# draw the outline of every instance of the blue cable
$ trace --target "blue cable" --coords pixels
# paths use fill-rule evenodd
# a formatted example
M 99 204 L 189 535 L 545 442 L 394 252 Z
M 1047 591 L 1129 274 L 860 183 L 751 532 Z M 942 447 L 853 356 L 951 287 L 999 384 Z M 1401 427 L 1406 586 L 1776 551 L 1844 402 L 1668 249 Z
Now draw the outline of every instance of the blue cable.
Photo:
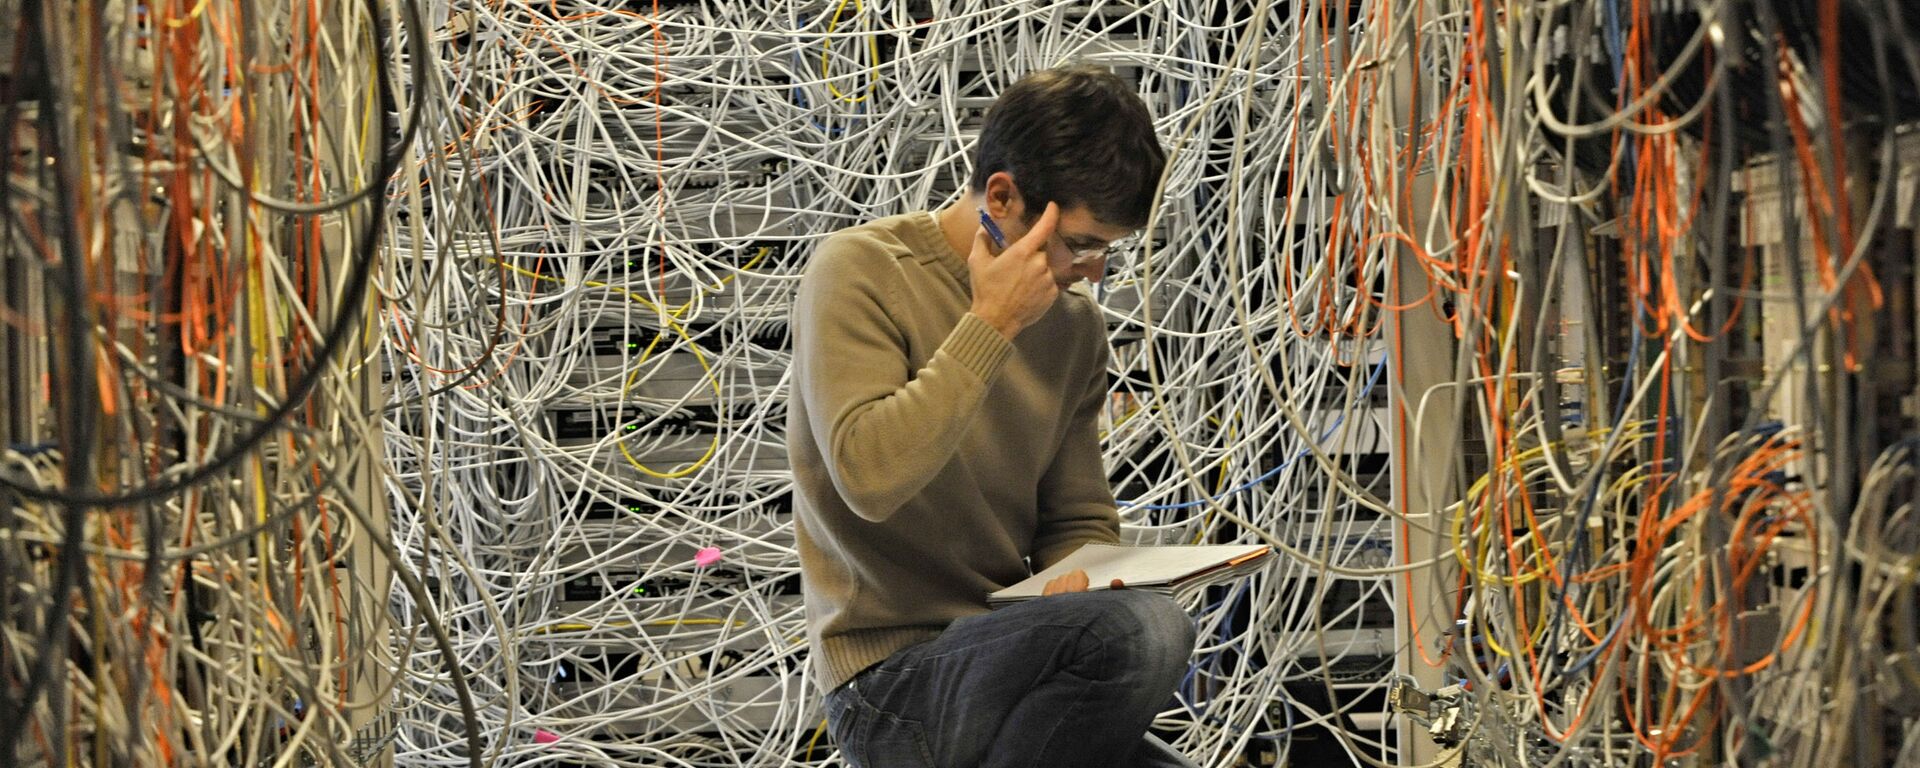
M 1239 651 L 1240 641 L 1229 642 L 1228 635 L 1232 628 L 1227 621 L 1223 621 L 1217 633 L 1218 640 L 1227 645 L 1206 655 L 1203 660 L 1190 664 L 1178 687 L 1182 695 L 1182 705 L 1192 715 L 1206 722 L 1238 733 L 1246 730 L 1209 714 L 1208 709 L 1197 700 L 1196 674 L 1203 664 L 1217 673 L 1221 658 L 1227 650 Z M 1286 718 L 1285 727 L 1276 735 L 1256 733 L 1248 735 L 1250 739 L 1278 742 L 1290 742 L 1291 733 L 1295 726 L 1293 710 L 1283 685 L 1277 690 Z M 1242 581 L 1235 585 L 1225 597 L 1204 607 L 1201 613 L 1209 614 L 1226 603 L 1230 617 L 1232 607 L 1246 596 L 1248 582 Z M 1242 654 L 1242 663 L 1248 663 Z
M 1238 648 L 1238 642 L 1234 642 L 1221 649 L 1208 654 L 1201 659 L 1189 664 L 1178 687 L 1182 697 L 1182 703 L 1189 713 L 1207 722 L 1224 727 L 1231 725 L 1210 715 L 1200 703 L 1196 684 L 1196 674 L 1203 665 L 1213 671 L 1217 671 L 1219 661 L 1225 650 Z M 1208 604 L 1202 609 L 1202 614 L 1210 614 L 1224 604 L 1237 599 L 1245 582 L 1241 582 L 1222 599 Z M 1218 633 L 1220 641 L 1226 642 L 1228 629 L 1227 622 L 1223 620 Z
M 804 110 L 811 110 L 812 108 L 802 89 L 796 85 L 790 89 L 794 103 Z M 833 136 L 845 132 L 845 127 L 829 126 L 809 117 L 808 122 L 816 129 Z M 793 56 L 797 72 L 809 72 L 808 65 L 797 49 Z M 855 102 L 855 113 L 846 117 L 868 117 L 864 114 L 866 101 Z M 798 16 L 796 31 L 806 27 L 806 17 Z
M 1611 63 L 1617 97 L 1624 103 L 1624 40 L 1620 25 L 1619 12 L 1619 0 L 1610 0 L 1607 5 L 1606 31 L 1611 57 Z M 1631 179 L 1636 177 L 1635 171 L 1637 160 L 1633 142 L 1623 142 L 1625 178 Z M 1621 236 L 1625 238 L 1624 231 Z
M 1558 656 L 1559 638 L 1567 616 L 1566 604 L 1574 597 L 1575 582 L 1571 578 L 1575 565 L 1586 562 L 1588 537 L 1580 535 L 1584 526 L 1568 526 L 1568 535 L 1572 540 L 1570 549 L 1560 562 L 1561 583 L 1569 585 L 1564 591 L 1553 593 L 1551 585 L 1546 585 L 1554 608 L 1547 624 L 1547 646 L 1542 655 L 1551 664 Z M 1644 335 L 1640 320 L 1645 310 L 1642 306 L 1632 321 L 1632 332 L 1626 370 L 1618 395 L 1612 423 L 1619 429 L 1624 429 L 1623 417 L 1637 371 Z M 1590 664 L 1611 641 L 1621 626 L 1617 620 L 1603 642 L 1576 665 L 1563 670 L 1544 669 L 1543 679 L 1575 674 Z M 1581 503 L 1580 520 L 1591 516 L 1597 502 L 1599 483 L 1592 483 Z

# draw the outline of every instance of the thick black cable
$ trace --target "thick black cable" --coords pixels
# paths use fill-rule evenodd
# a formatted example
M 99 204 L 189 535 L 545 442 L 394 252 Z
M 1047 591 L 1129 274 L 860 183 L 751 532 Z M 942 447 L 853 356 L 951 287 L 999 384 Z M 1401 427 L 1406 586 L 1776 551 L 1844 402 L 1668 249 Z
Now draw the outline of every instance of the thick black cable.
M 283 200 L 251 188 L 240 179 L 229 176 L 226 168 L 218 164 L 215 153 L 201 142 L 198 134 L 188 131 L 188 135 L 205 156 L 204 160 L 214 176 L 254 203 L 268 209 L 292 215 L 318 215 L 342 210 L 359 202 L 387 185 L 392 172 L 370 176 L 368 183 L 350 193 L 332 200 L 308 202 Z M 414 98 L 402 130 L 402 147 L 406 145 L 417 131 L 423 115 L 420 104 L 428 96 L 424 73 L 430 54 L 426 47 L 428 32 L 414 1 L 408 0 L 406 17 L 413 30 L 407 36 L 409 58 L 414 64 L 411 69 Z M 391 92 L 382 87 L 383 99 L 390 98 Z M 382 74 L 382 86 L 386 80 Z
M 0 154 L 10 159 L 15 156 L 16 127 L 19 123 L 20 102 L 32 91 L 25 88 L 39 64 L 39 59 L 25 55 L 28 50 L 37 48 L 37 26 L 29 23 L 33 17 L 24 6 L 14 23 L 14 47 L 8 71 L 12 77 L 0 78 Z M 10 269 L 20 222 L 12 207 L 13 184 L 0 180 L 0 247 L 0 269 Z M 12 567 L 0 570 L 0 614 L 6 626 L 14 626 L 13 599 L 15 591 Z M 4 693 L 0 693 L 0 721 L 20 720 L 24 713 L 14 711 L 14 704 Z M 0 765 L 14 765 L 14 740 L 0 741 Z M 0 510 L 11 510 L 21 502 L 15 494 L 0 492 Z M 15 652 L 12 645 L 0 637 L 0 663 Z M 14 516 L 8 513 L 0 522 L 8 532 L 12 532 Z M 19 354 L 18 348 L 1 350 L 0 353 Z M 30 570 L 26 580 L 31 580 Z

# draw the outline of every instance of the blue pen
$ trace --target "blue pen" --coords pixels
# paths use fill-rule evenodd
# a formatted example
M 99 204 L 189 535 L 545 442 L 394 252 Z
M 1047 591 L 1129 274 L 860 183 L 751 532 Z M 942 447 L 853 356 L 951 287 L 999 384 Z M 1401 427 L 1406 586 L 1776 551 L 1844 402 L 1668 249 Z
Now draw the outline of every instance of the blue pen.
M 1005 249 L 1007 244 L 1003 233 L 993 220 L 982 207 L 977 207 L 981 224 L 996 247 Z

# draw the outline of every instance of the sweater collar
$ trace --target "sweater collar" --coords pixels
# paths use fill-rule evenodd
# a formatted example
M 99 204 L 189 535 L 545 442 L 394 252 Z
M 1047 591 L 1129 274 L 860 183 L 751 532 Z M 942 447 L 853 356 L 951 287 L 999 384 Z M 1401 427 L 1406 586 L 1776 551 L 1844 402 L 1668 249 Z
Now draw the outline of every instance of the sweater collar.
M 911 230 L 920 242 L 915 244 L 915 251 L 933 254 L 932 260 L 942 265 L 964 286 L 969 285 L 967 261 L 951 248 L 941 227 L 937 211 L 922 211 L 912 216 Z

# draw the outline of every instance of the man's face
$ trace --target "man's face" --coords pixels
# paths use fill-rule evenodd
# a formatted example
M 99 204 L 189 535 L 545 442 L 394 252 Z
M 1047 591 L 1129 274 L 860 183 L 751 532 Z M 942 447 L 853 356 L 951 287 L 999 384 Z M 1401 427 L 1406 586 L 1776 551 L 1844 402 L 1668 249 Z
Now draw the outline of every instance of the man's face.
M 1083 279 L 1097 283 L 1104 277 L 1107 265 L 1104 252 L 1109 244 L 1132 235 L 1132 230 L 1100 221 L 1084 206 L 1061 209 L 1054 235 L 1047 242 L 1048 265 L 1056 283 L 1063 291 Z M 1010 243 L 1029 232 L 1028 213 L 1020 201 L 1014 200 L 1010 206 L 1010 215 L 1000 222 Z M 1037 220 L 1038 210 L 1032 216 Z

